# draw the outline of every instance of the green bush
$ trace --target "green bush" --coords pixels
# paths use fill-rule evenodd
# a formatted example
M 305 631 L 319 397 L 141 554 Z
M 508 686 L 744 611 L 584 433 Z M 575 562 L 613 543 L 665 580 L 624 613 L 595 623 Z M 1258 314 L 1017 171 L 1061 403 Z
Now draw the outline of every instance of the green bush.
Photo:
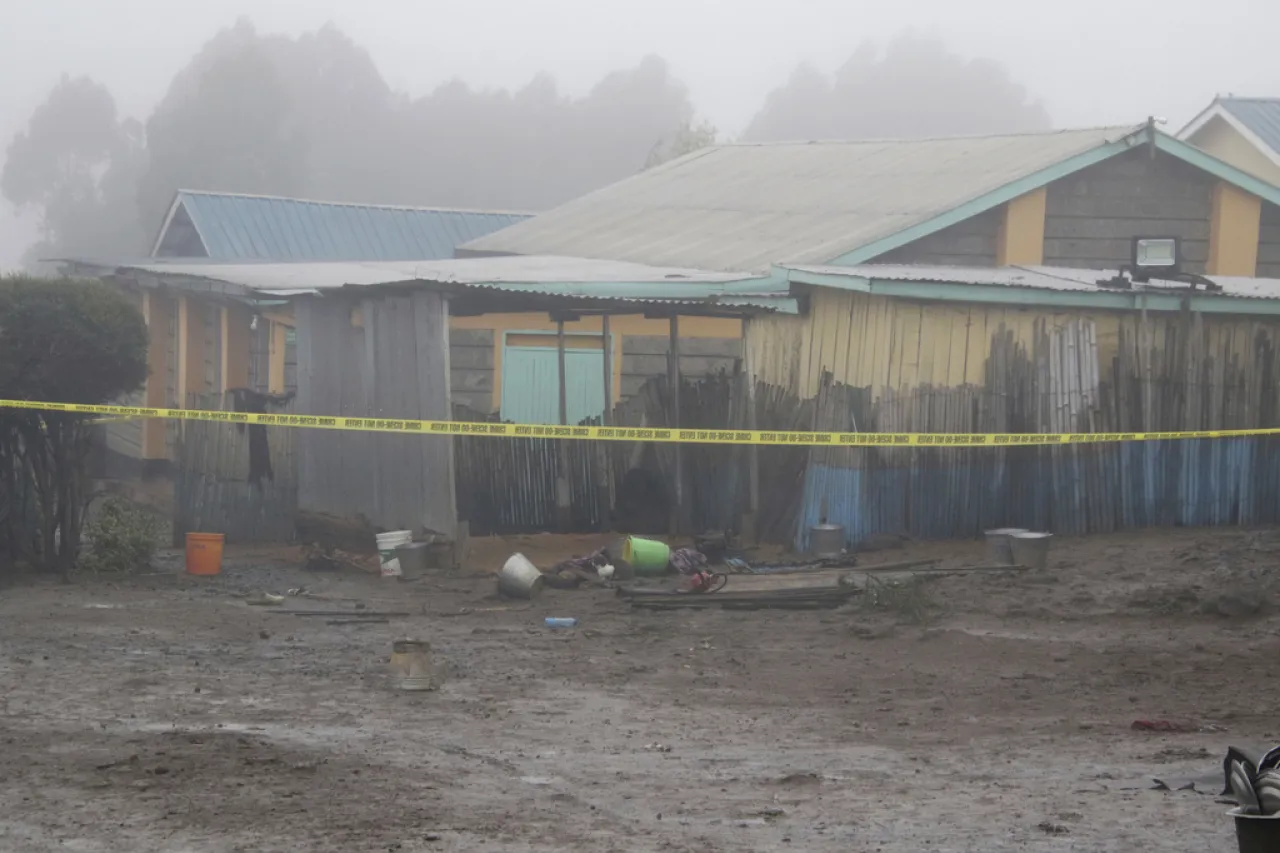
M 143 315 L 125 294 L 103 282 L 0 275 L 0 399 L 96 404 L 111 402 L 142 387 L 147 375 L 147 331 Z M 19 560 L 66 575 L 78 560 L 87 494 L 87 465 L 91 444 L 91 418 L 84 414 L 0 408 L 0 506 L 12 506 L 30 496 L 33 513 L 0 515 L 0 556 L 11 561 Z
M 138 571 L 147 567 L 157 548 L 161 533 L 159 521 L 146 510 L 118 497 L 106 498 L 96 512 L 91 514 L 84 531 L 90 548 L 80 558 L 79 565 L 82 570 L 97 573 L 126 573 Z

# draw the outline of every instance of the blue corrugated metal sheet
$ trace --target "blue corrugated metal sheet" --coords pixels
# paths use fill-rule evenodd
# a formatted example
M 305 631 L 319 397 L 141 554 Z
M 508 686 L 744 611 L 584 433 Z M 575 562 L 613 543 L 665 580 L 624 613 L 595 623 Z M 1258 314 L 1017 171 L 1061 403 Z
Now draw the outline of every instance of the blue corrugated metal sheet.
M 456 246 L 529 218 L 530 214 L 358 205 L 269 197 L 181 191 L 177 200 L 194 225 L 212 261 L 397 261 L 438 260 L 452 258 Z
M 1280 98 L 1223 98 L 1218 101 L 1222 107 L 1228 111 L 1276 153 L 1280 155 Z
M 1106 533 L 1125 528 L 1275 524 L 1280 518 L 1280 461 L 1277 438 L 1265 436 L 1214 440 L 1196 439 L 1073 448 L 1026 448 L 961 456 L 952 451 L 881 450 L 875 464 L 860 468 L 815 463 L 807 469 L 794 545 L 802 551 L 808 548 L 809 528 L 823 520 L 844 525 L 852 542 L 879 533 L 906 534 L 919 539 L 973 538 L 994 527 L 1015 526 L 1064 534 Z M 1106 495 L 1111 511 L 1080 500 L 1081 495 Z

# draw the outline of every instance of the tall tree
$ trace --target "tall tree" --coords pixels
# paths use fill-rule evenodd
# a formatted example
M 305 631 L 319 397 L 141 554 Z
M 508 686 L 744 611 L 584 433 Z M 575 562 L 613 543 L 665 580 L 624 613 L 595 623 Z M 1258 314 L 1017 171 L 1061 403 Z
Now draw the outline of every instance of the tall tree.
M 652 160 L 674 156 L 715 139 L 714 128 L 696 122 L 687 89 L 657 56 L 608 75 L 581 98 L 562 95 L 552 77 L 541 73 L 519 90 L 476 90 L 455 79 L 416 101 L 390 90 L 367 53 L 331 25 L 297 38 L 259 34 L 247 19 L 217 33 L 174 79 L 145 126 L 118 120 L 109 92 L 88 81 L 66 81 L 34 117 L 30 128 L 14 140 L 3 187 L 6 198 L 44 214 L 47 240 L 68 254 L 131 254 L 147 249 L 146 238 L 155 235 L 175 191 L 182 188 L 391 204 L 534 210 L 552 206 L 640 171 Z
M 16 134 L 8 146 L 0 182 L 0 193 L 21 211 L 33 211 L 40 217 L 40 241 L 27 252 L 29 262 L 46 256 L 67 255 L 122 256 L 139 251 L 144 241 L 134 200 L 134 191 L 144 156 L 141 127 L 135 121 L 119 119 L 114 100 L 105 87 L 85 77 L 61 79 L 33 114 L 26 129 Z
M 301 122 L 296 103 L 263 44 L 239 27 L 215 38 L 174 81 L 167 94 L 148 121 L 146 130 L 148 165 L 137 190 L 142 220 L 158 227 L 176 189 L 214 190 L 262 194 L 305 195 L 308 178 L 307 160 L 309 133 Z
M 909 138 L 935 136 L 1024 132 L 1050 129 L 1051 121 L 1043 105 L 1012 80 L 1002 65 L 988 59 L 966 59 L 950 51 L 941 40 L 909 33 L 893 38 L 882 53 L 871 43 L 863 43 L 837 73 L 829 78 L 805 66 L 798 70 L 786 85 L 772 92 L 743 135 L 749 141 L 813 139 Z
M 633 68 L 610 73 L 581 99 L 562 96 L 550 76 L 540 75 L 518 92 L 473 90 L 461 81 L 453 81 L 411 104 L 404 118 L 404 133 L 398 137 L 399 154 L 389 159 L 403 170 L 403 192 L 433 204 L 542 210 L 640 171 L 646 164 L 654 148 L 679 135 L 692 121 L 693 111 L 686 86 L 672 76 L 665 60 L 649 56 Z
M 719 133 L 715 126 L 705 120 L 695 125 L 692 121 L 687 121 L 671 138 L 661 140 L 651 151 L 644 168 L 650 168 L 686 155 L 719 142 Z

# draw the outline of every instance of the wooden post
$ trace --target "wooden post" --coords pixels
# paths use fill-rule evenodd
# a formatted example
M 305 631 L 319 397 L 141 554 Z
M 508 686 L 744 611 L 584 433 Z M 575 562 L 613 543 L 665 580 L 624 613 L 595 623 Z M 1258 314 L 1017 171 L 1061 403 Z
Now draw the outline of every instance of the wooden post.
M 595 458 L 599 467 L 597 482 L 601 530 L 609 531 L 612 527 L 610 518 L 613 504 L 613 449 L 610 442 L 597 442 Z M 604 408 L 601 421 L 603 426 L 611 426 L 613 397 L 612 388 L 612 353 L 610 329 L 610 316 L 605 312 L 601 317 L 601 335 L 602 347 Z
M 561 531 L 567 531 L 571 525 L 571 498 L 569 484 L 569 468 L 570 452 L 567 440 L 559 440 L 557 444 L 557 459 L 556 496 L 557 520 Z M 557 322 L 557 337 L 559 413 L 559 423 L 563 426 L 568 424 L 567 405 L 567 389 L 564 321 L 561 317 Z
M 752 444 L 747 447 L 749 475 L 747 509 L 740 531 L 744 541 L 754 544 L 759 542 L 758 528 L 759 498 L 759 464 L 758 445 Z M 758 430 L 755 389 L 755 367 L 751 352 L 749 336 L 750 318 L 743 334 L 745 396 L 746 414 L 745 425 L 748 430 Z
M 678 315 L 673 313 L 669 321 L 668 384 L 671 402 L 671 429 L 678 430 L 681 425 L 680 402 L 680 369 L 679 326 Z M 684 477 L 682 445 L 677 441 L 673 446 L 674 456 L 674 505 L 672 511 L 669 533 L 675 535 L 682 532 L 685 520 L 684 501 Z
M 187 296 L 180 296 L 178 304 L 177 396 L 176 405 L 181 408 L 190 407 L 194 402 L 193 397 L 205 392 L 205 338 L 203 305 Z
M 612 384 L 612 354 L 610 330 L 610 318 L 607 313 L 602 315 L 603 390 L 605 407 L 602 417 L 602 425 L 608 426 L 611 422 L 611 409 L 613 401 Z
M 565 339 L 564 322 L 561 318 L 557 323 L 557 339 L 559 402 L 559 423 L 567 426 L 567 399 Z
M 148 373 L 145 383 L 145 405 L 150 408 L 167 408 L 172 402 L 167 397 L 167 384 L 169 368 L 171 337 L 173 333 L 173 304 L 170 298 L 154 290 L 148 290 L 143 297 L 143 310 L 148 332 Z M 160 419 L 143 419 L 142 424 L 142 460 L 168 460 L 167 435 L 168 421 Z
M 224 306 L 221 310 L 221 391 L 225 394 L 228 390 L 236 388 L 247 388 L 250 384 L 250 358 L 252 346 L 252 334 L 250 328 L 251 315 L 247 310 L 239 306 Z
M 269 354 L 268 391 L 273 394 L 284 394 L 286 383 L 285 372 L 288 327 L 282 323 L 271 320 Z

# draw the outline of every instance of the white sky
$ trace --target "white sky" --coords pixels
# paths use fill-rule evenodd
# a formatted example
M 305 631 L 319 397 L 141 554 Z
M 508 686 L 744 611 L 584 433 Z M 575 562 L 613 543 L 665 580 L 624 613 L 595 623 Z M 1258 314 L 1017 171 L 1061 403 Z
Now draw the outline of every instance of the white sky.
M 1280 95 L 1280 63 L 1273 48 L 1280 29 L 1280 3 L 1275 0 L 1223 0 L 1194 4 L 1184 0 L 837 0 L 351 0 L 4 0 L 0 44 L 0 150 L 62 73 L 86 74 L 109 86 L 124 112 L 144 119 L 173 76 L 215 31 L 246 14 L 261 32 L 301 33 L 332 22 L 367 49 L 392 87 L 419 96 L 452 76 L 482 87 L 518 87 L 541 69 L 551 72 L 566 91 L 582 92 L 610 70 L 631 65 L 648 53 L 661 55 L 690 87 L 694 104 L 726 133 L 741 131 L 768 92 L 805 59 L 824 71 L 836 68 L 863 39 L 884 39 L 912 27 L 944 38 L 957 52 L 1002 60 L 1013 77 L 1045 101 L 1058 127 L 1135 122 L 1153 114 L 1183 123 L 1217 93 Z M 14 221 L 7 210 L 0 212 L 0 269 L 13 263 L 31 237 L 33 225 Z

